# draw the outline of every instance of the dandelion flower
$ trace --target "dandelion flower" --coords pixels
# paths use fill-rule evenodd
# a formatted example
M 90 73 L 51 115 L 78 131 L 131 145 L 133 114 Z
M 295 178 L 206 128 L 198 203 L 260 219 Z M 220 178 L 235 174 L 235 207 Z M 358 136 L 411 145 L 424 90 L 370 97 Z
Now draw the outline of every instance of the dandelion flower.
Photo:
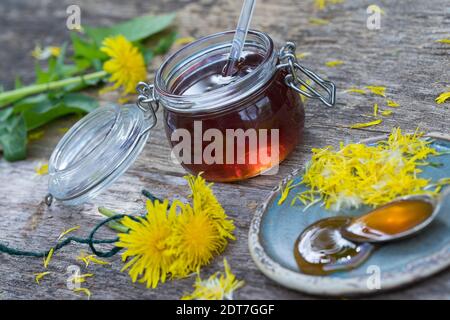
M 122 224 L 129 229 L 129 233 L 118 233 L 119 240 L 116 244 L 116 246 L 126 249 L 122 256 L 123 261 L 129 259 L 122 269 L 122 271 L 129 269 L 128 273 L 134 283 L 138 278 L 140 282 L 145 282 L 147 287 L 155 288 L 160 281 L 164 283 L 174 259 L 173 253 L 170 247 L 169 242 L 172 233 L 174 221 L 176 218 L 177 205 L 172 204 L 169 210 L 168 199 L 163 202 L 155 201 L 156 202 L 147 201 L 147 216 L 133 219 L 126 217 L 121 220 Z
M 51 46 L 45 47 L 43 50 L 39 45 L 34 48 L 34 49 L 31 53 L 31 54 L 35 59 L 40 60 L 46 60 L 51 57 L 57 57 L 59 56 L 61 52 L 61 48 L 56 46 Z
M 232 233 L 235 228 L 233 221 L 229 219 L 220 203 L 215 196 L 211 188 L 212 184 L 207 185 L 205 179 L 200 175 L 197 176 L 189 175 L 184 177 L 188 182 L 191 189 L 192 205 L 194 211 L 197 212 L 201 211 L 207 213 L 215 222 L 221 236 L 221 237 L 229 239 L 236 240 Z
M 199 273 L 196 280 L 194 287 L 194 291 L 190 294 L 183 297 L 182 296 L 182 300 L 228 300 L 232 300 L 234 291 L 244 286 L 244 281 L 237 280 L 235 275 L 231 271 L 231 270 L 225 258 L 224 261 L 224 273 L 217 272 L 212 275 L 206 280 L 201 280 Z
M 218 223 L 209 215 L 207 210 L 195 210 L 188 204 L 182 206 L 182 211 L 177 218 L 177 222 L 173 227 L 173 234 L 171 240 L 171 245 L 176 253 L 176 260 L 172 263 L 171 272 L 175 277 L 184 277 L 197 270 L 201 267 L 209 263 L 214 256 L 221 253 L 227 244 L 227 240 L 220 233 Z
M 137 83 L 146 79 L 146 68 L 143 55 L 137 48 L 122 35 L 119 35 L 114 37 L 109 37 L 104 40 L 101 50 L 111 58 L 103 64 L 103 70 L 112 75 L 109 80 L 115 84 L 104 91 L 114 90 L 122 86 L 125 94 L 134 92 Z

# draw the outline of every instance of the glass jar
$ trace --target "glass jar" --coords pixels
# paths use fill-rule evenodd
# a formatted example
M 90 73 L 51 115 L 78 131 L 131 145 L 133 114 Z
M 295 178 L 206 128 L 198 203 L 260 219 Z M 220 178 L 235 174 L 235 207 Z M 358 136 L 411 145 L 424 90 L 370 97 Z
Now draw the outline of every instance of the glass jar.
M 234 31 L 217 33 L 198 40 L 184 47 L 169 57 L 157 71 L 154 85 L 139 82 L 137 89 L 139 96 L 136 105 L 102 107 L 89 114 L 72 127 L 61 140 L 54 151 L 49 162 L 49 203 L 53 197 L 70 204 L 77 204 L 90 199 L 120 176 L 133 162 L 142 149 L 157 120 L 156 112 L 160 106 L 164 109 L 164 124 L 174 157 L 186 170 L 194 174 L 202 172 L 205 179 L 213 181 L 232 181 L 246 179 L 265 172 L 274 167 L 288 155 L 302 139 L 304 123 L 304 108 L 299 93 L 311 98 L 317 98 L 328 106 L 335 105 L 335 86 L 299 64 L 295 57 L 295 45 L 289 42 L 278 51 L 274 47 L 272 39 L 263 32 L 250 30 L 247 36 L 242 57 L 232 77 L 222 77 L 221 72 L 227 61 Z

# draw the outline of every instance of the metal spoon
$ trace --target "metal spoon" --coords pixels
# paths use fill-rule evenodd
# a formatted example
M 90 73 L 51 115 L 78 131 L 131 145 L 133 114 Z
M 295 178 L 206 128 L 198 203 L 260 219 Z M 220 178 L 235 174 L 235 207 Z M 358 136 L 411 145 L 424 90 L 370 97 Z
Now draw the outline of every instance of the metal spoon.
M 354 218 L 349 224 L 341 229 L 341 233 L 343 237 L 354 242 L 362 242 L 379 243 L 397 240 L 409 237 L 421 231 L 431 223 L 436 217 L 441 207 L 443 201 L 450 193 L 450 188 L 448 188 L 436 197 L 428 195 L 415 195 L 400 197 L 387 204 L 375 209 L 368 213 L 359 217 Z M 396 208 L 398 209 L 408 202 L 421 203 L 419 210 L 428 210 L 428 212 L 410 212 L 411 216 L 406 215 L 404 218 L 409 219 L 413 218 L 413 215 L 425 214 L 429 215 L 425 218 L 407 229 L 397 233 L 389 233 L 382 231 L 379 223 L 377 228 L 376 223 L 368 226 L 367 222 L 371 215 L 378 214 L 381 218 L 384 210 L 387 229 L 392 228 L 393 225 L 405 222 L 400 220 L 396 219 L 395 215 L 399 211 L 392 213 L 389 217 L 389 209 Z

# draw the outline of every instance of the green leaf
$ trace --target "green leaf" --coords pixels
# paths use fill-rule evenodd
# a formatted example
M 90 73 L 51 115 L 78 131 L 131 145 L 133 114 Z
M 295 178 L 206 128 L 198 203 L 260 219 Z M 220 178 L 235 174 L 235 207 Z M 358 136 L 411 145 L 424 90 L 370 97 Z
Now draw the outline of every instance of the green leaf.
M 21 160 L 26 158 L 26 151 L 27 133 L 25 122 L 23 116 L 20 114 L 15 114 L 11 108 L 7 108 L 9 109 L 0 110 L 0 144 L 2 147 L 5 160 L 10 161 L 14 161 Z
M 173 31 L 169 34 L 161 38 L 156 46 L 153 50 L 154 54 L 156 55 L 160 55 L 164 54 L 168 51 L 175 41 L 177 36 L 177 31 Z
M 50 94 L 42 94 L 28 98 L 22 100 L 14 106 L 14 112 L 17 113 L 22 114 L 28 131 L 33 130 L 56 119 L 69 114 L 83 114 L 91 111 L 98 107 L 98 101 L 88 96 L 77 93 L 69 93 L 58 99 L 52 99 Z
M 109 27 L 100 27 L 96 28 L 90 27 L 84 27 L 87 34 L 89 36 L 100 46 L 104 39 L 109 36 L 115 36 L 120 34 L 126 37 L 130 42 L 138 41 L 148 37 L 161 31 L 168 27 L 172 22 L 176 14 L 168 14 L 166 15 L 160 15 L 156 16 L 150 15 L 141 16 L 119 24 Z

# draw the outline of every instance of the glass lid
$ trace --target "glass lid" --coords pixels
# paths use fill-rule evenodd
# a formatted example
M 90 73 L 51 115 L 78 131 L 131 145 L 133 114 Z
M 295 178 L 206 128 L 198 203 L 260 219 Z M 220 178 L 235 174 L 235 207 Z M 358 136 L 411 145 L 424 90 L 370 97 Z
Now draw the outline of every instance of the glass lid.
M 124 173 L 135 160 L 143 148 L 155 121 L 155 117 L 146 117 L 145 113 L 136 105 L 109 105 L 98 108 L 87 115 L 74 125 L 62 138 L 53 152 L 49 161 L 49 191 L 48 200 L 53 198 L 67 204 L 76 205 L 90 200 L 116 180 Z

